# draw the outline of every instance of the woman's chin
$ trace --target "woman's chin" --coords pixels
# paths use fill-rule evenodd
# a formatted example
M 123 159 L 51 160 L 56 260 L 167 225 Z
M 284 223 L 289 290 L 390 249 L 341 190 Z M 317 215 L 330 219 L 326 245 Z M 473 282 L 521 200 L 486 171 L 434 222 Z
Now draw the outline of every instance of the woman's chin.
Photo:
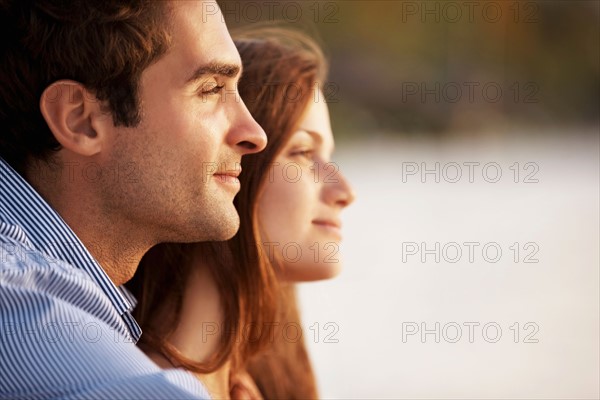
M 336 277 L 340 274 L 342 267 L 342 262 L 336 262 L 323 263 L 317 264 L 313 263 L 309 265 L 301 265 L 297 264 L 293 265 L 287 265 L 283 273 L 278 274 L 279 281 L 292 283 L 309 282 L 328 280 Z

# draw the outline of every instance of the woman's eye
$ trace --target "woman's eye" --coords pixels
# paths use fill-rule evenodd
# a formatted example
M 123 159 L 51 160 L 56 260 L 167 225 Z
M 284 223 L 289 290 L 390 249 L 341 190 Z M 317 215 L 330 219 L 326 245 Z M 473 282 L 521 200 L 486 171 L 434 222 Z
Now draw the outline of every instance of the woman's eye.
M 303 157 L 308 159 L 312 159 L 314 152 L 314 150 L 312 149 L 301 149 L 303 150 L 298 150 L 292 151 L 291 155 L 294 156 Z

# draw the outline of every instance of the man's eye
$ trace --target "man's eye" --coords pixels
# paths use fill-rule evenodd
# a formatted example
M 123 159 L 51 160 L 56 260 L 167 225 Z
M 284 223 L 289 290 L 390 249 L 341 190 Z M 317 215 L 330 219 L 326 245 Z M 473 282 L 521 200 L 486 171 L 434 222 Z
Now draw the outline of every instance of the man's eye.
M 210 95 L 217 94 L 226 86 L 224 85 L 218 85 L 211 88 L 202 89 L 201 92 L 202 95 Z

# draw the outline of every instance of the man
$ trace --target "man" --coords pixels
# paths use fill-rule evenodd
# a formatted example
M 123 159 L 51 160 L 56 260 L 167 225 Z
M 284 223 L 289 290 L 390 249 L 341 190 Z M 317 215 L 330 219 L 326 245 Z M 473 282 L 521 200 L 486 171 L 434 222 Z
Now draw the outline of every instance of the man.
M 30 2 L 0 0 L 0 25 L 2 29 L 0 83 L 0 398 L 92 397 L 177 398 L 207 396 L 202 386 L 185 372 L 160 370 L 133 345 L 142 333 L 131 316 L 132 300 L 120 285 L 132 277 L 144 252 L 159 242 L 187 242 L 228 239 L 238 230 L 239 220 L 232 201 L 239 188 L 240 156 L 264 149 L 266 137 L 237 96 L 236 87 L 242 65 L 215 1 L 160 2 L 140 0 L 65 3 L 57 0 Z

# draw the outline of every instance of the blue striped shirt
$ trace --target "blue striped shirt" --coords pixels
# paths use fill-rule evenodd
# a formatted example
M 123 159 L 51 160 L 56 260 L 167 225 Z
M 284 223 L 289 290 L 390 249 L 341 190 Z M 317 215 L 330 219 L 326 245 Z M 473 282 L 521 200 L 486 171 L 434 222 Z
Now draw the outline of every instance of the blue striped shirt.
M 135 346 L 141 334 L 139 326 L 130 314 L 134 299 L 124 288 L 115 286 L 101 267 L 56 211 L 16 172 L 0 157 L 0 399 L 85 398 L 125 398 L 129 399 L 190 398 L 209 398 L 208 394 L 195 377 L 181 370 L 161 370 Z

